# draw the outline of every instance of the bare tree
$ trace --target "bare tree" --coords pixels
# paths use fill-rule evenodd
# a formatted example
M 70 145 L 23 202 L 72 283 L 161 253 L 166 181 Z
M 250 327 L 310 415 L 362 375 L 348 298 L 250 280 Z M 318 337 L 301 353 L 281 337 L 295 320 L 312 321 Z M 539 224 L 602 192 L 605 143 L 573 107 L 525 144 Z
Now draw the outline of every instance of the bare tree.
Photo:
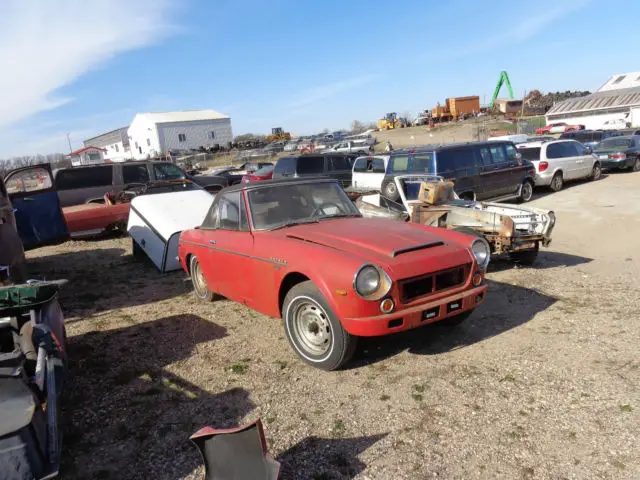
M 352 132 L 357 134 L 358 133 L 365 131 L 365 128 L 364 123 L 358 120 L 354 120 L 352 123 L 351 128 Z

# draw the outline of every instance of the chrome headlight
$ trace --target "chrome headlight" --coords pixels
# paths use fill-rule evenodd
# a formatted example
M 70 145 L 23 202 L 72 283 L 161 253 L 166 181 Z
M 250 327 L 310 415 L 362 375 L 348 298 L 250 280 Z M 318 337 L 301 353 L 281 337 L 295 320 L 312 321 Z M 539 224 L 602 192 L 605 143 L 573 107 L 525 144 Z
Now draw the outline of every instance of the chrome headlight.
M 384 270 L 377 266 L 372 264 L 363 264 L 357 271 L 354 277 L 353 284 L 353 288 L 359 296 L 367 300 L 377 300 L 385 296 L 391 288 L 392 282 L 390 278 Z
M 471 246 L 471 250 L 475 258 L 478 265 L 481 269 L 486 269 L 489 263 L 490 259 L 490 247 L 487 241 L 483 238 L 478 238 L 473 241 Z

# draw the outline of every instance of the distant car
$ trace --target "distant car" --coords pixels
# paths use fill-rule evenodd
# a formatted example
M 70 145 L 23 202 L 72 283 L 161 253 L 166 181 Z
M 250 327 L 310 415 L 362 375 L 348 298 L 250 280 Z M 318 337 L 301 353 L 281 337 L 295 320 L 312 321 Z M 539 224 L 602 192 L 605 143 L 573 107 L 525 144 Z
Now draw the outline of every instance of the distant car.
M 518 150 L 523 158 L 534 164 L 536 170 L 535 183 L 537 187 L 547 186 L 554 191 L 560 191 L 566 181 L 582 179 L 588 179 L 596 180 L 600 178 L 602 166 L 601 161 L 584 145 L 574 140 L 558 140 L 549 142 L 529 142 L 518 145 Z
M 263 151 L 268 152 L 273 152 L 275 153 L 284 151 L 284 143 L 280 142 L 274 142 L 264 147 Z
M 608 120 L 603 123 L 602 128 L 604 130 L 614 130 L 623 129 L 627 127 L 627 122 L 623 119 L 611 119 L 613 120 Z
M 346 364 L 354 353 L 358 337 L 387 335 L 435 322 L 450 325 L 461 324 L 484 299 L 488 291 L 484 281 L 484 273 L 490 258 L 490 247 L 484 239 L 444 229 L 383 219 L 364 218 L 337 181 L 330 179 L 290 179 L 241 184 L 226 188 L 218 194 L 200 226 L 183 232 L 179 239 L 178 254 L 181 266 L 191 278 L 196 298 L 209 303 L 218 294 L 272 317 L 283 318 L 285 336 L 298 356 L 317 369 L 334 370 Z
M 560 135 L 559 139 L 570 139 L 575 140 L 592 149 L 599 143 L 608 138 L 624 135 L 622 132 L 615 130 L 582 130 L 580 131 L 573 131 L 564 133 Z M 541 140 L 537 138 L 531 140 Z M 552 141 L 556 139 L 551 137 Z
M 586 127 L 583 125 L 569 125 L 563 122 L 558 122 L 554 123 L 551 123 L 547 125 L 536 130 L 536 134 L 540 135 L 546 133 L 562 133 L 575 130 L 582 130 Z
M 635 135 L 631 136 L 621 136 L 605 139 L 595 147 L 593 151 L 595 155 L 599 158 L 603 168 L 608 169 L 618 169 L 622 170 L 629 169 L 629 171 L 636 172 L 640 171 L 640 135 Z
M 339 180 L 344 187 L 350 186 L 352 179 L 352 164 L 349 156 L 341 153 L 314 153 L 312 154 L 296 155 L 281 157 L 277 162 L 273 172 L 273 179 L 286 178 L 300 178 L 314 176 L 325 176 Z
M 259 181 L 272 179 L 274 169 L 274 165 L 270 165 L 262 168 L 252 173 L 248 173 L 242 177 L 241 183 L 247 183 Z
M 362 141 L 343 141 L 327 149 L 326 151 L 331 152 L 356 153 L 360 155 L 365 155 L 368 153 L 373 152 L 373 146 L 365 143 Z
M 298 140 L 293 140 L 286 143 L 283 148 L 283 151 L 287 152 L 291 152 L 296 151 L 298 146 L 299 142 Z

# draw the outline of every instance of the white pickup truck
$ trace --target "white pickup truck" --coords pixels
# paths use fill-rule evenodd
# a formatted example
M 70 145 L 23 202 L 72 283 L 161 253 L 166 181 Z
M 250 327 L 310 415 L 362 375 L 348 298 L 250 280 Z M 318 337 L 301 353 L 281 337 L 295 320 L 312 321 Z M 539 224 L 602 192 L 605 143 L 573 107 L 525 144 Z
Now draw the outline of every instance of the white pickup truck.
M 352 141 L 346 141 L 340 142 L 328 149 L 327 151 L 335 152 L 350 153 L 356 153 L 362 155 L 366 155 L 373 151 L 373 145 L 366 144 L 364 140 L 356 140 Z

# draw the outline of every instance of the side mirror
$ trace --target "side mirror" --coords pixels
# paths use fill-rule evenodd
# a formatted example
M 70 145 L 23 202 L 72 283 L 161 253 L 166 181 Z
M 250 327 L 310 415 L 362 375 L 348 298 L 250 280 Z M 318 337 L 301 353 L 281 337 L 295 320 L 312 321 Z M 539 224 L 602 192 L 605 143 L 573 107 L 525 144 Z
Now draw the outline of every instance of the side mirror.
M 593 153 L 593 149 L 589 146 L 586 146 L 587 153 L 589 154 Z

